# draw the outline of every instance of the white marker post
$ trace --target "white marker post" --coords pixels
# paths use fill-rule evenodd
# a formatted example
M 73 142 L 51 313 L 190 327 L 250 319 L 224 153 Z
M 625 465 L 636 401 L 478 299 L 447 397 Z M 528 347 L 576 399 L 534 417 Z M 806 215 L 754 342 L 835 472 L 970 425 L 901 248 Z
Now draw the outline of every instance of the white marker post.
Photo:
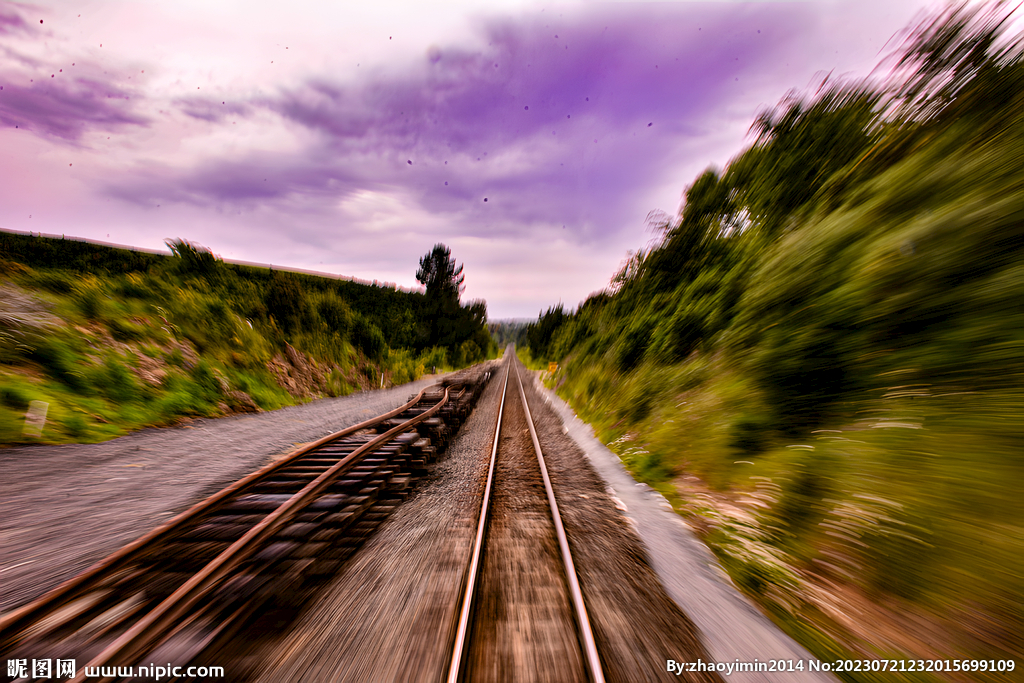
M 23 436 L 29 436 L 37 438 L 41 437 L 42 432 L 45 425 L 49 404 L 45 402 L 37 400 L 31 400 L 25 419 L 23 430 Z

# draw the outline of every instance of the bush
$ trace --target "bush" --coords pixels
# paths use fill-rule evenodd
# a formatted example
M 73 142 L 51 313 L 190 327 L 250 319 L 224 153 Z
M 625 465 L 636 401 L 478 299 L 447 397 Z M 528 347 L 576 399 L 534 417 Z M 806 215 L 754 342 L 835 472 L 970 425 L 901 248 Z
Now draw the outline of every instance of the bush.
M 380 329 L 361 315 L 356 315 L 353 330 L 353 343 L 369 358 L 376 360 L 380 359 L 388 346 Z
M 90 391 L 91 387 L 81 369 L 80 359 L 69 347 L 66 343 L 58 339 L 50 337 L 41 339 L 30 353 L 30 358 L 42 365 L 52 377 L 62 382 L 79 393 L 86 393 Z
M 116 288 L 117 293 L 126 298 L 147 299 L 152 296 L 152 292 L 141 275 L 133 273 L 124 277 L 118 284 Z
M 615 346 L 615 359 L 619 368 L 624 371 L 631 370 L 639 363 L 650 343 L 652 333 L 656 323 L 654 319 L 643 316 L 636 316 L 627 320 L 625 326 Z
M 145 329 L 128 321 L 119 318 L 115 318 L 109 322 L 109 326 L 111 334 L 116 340 L 124 342 L 131 341 L 137 341 L 146 338 Z
M 770 428 L 770 422 L 760 417 L 741 417 L 731 426 L 729 446 L 749 455 L 755 455 L 766 450 L 768 442 L 768 432 Z
M 88 421 L 81 413 L 73 412 L 63 420 L 63 427 L 67 434 L 73 438 L 80 439 L 85 437 L 88 433 Z
M 140 390 L 134 376 L 125 366 L 121 359 L 109 355 L 97 374 L 96 385 L 104 396 L 117 403 L 121 404 L 133 402 L 139 398 Z
M 278 271 L 273 274 L 264 299 L 267 311 L 275 320 L 279 328 L 286 333 L 296 331 L 300 328 L 302 311 L 306 304 L 305 293 L 298 281 L 293 275 Z
M 67 273 L 59 271 L 44 270 L 34 273 L 31 279 L 32 283 L 41 288 L 56 294 L 70 294 L 75 288 L 75 279 Z
M 19 411 L 26 411 L 32 398 L 30 394 L 23 386 L 15 384 L 0 386 L 0 403 L 12 409 Z
M 326 392 L 328 396 L 335 397 L 349 395 L 352 391 L 352 387 L 349 385 L 344 376 L 336 367 L 327 378 L 326 383 Z
M 449 368 L 447 354 L 447 350 L 442 347 L 434 347 L 420 356 L 419 363 L 423 365 L 426 371 L 431 373 L 438 372 L 442 372 Z
M 347 302 L 333 292 L 325 292 L 316 297 L 316 309 L 320 318 L 328 328 L 329 332 L 336 333 L 342 338 L 349 337 L 353 324 L 353 314 Z
M 204 400 L 211 401 L 215 401 L 221 394 L 221 382 L 213 368 L 205 359 L 201 359 L 191 371 L 191 377 L 199 389 L 199 394 Z
M 86 283 L 77 290 L 76 304 L 78 309 L 85 318 L 90 321 L 102 319 L 107 311 L 106 298 L 99 288 L 90 283 Z

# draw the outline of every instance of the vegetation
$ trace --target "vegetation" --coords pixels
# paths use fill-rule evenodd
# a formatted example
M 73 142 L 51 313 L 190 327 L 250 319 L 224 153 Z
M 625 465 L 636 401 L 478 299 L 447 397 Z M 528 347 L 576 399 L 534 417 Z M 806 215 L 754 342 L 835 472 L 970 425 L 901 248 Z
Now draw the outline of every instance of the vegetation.
M 486 304 L 482 301 L 473 301 L 464 306 L 459 303 L 463 288 L 462 266 L 457 266 L 451 257 L 449 248 L 439 243 L 420 260 L 420 267 L 416 274 L 417 280 L 426 286 L 422 310 L 427 322 L 425 328 L 429 345 L 433 347 L 444 347 L 461 358 L 481 359 L 491 349 L 492 341 L 486 329 Z
M 321 396 L 339 396 L 357 389 L 413 381 L 429 368 L 448 369 L 478 361 L 491 351 L 482 301 L 463 308 L 456 300 L 437 310 L 427 295 L 373 285 L 225 263 L 206 249 L 181 239 L 169 243 L 172 256 L 124 250 L 79 241 L 0 233 L 0 444 L 104 440 L 144 426 L 168 424 L 191 417 L 270 409 Z M 33 400 L 47 404 L 46 426 L 38 436 L 26 429 L 25 416 Z M 442 338 L 431 333 L 438 324 L 445 326 Z
M 528 322 L 512 320 L 499 320 L 488 324 L 488 329 L 492 338 L 500 352 L 510 344 L 514 344 L 518 346 L 526 343 L 526 333 Z
M 1016 489 L 1024 477 L 1024 431 L 1018 418 L 1024 408 L 1024 67 L 1020 36 L 1007 34 L 1007 10 L 1000 4 L 977 9 L 954 7 L 910 30 L 890 62 L 894 75 L 885 84 L 825 82 L 814 95 L 792 94 L 754 120 L 754 143 L 721 169 L 708 169 L 687 188 L 682 214 L 664 223 L 660 245 L 632 256 L 607 291 L 591 297 L 574 311 L 550 308 L 526 333 L 530 356 L 561 363 L 553 380 L 580 415 L 591 421 L 637 477 L 659 488 L 700 529 L 737 584 L 819 656 L 970 657 L 1004 659 L 1024 651 L 1019 597 L 1024 593 L 1024 506 Z M 849 680 L 892 680 L 894 673 L 848 675 Z

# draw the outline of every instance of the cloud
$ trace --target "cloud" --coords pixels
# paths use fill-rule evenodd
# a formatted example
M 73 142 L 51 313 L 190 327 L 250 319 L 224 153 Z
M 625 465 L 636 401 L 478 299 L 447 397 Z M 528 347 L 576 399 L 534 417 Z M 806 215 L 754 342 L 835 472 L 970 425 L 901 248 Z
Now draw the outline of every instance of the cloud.
M 115 77 L 93 65 L 86 65 L 82 60 L 64 59 L 59 40 L 42 24 L 26 21 L 12 6 L 0 7 L 0 36 L 10 36 L 14 39 L 0 47 L 0 125 L 32 131 L 42 136 L 75 143 L 89 130 L 101 129 L 108 131 L 121 129 L 127 126 L 146 126 L 149 120 L 135 110 L 140 95 L 134 90 L 115 84 Z M 40 52 L 40 43 L 45 41 L 46 48 Z M 59 45 L 50 47 L 50 41 L 55 41 Z
M 132 102 L 133 93 L 107 82 L 90 78 L 73 78 L 63 77 L 59 81 L 47 78 L 27 85 L 12 84 L 7 77 L 0 95 L 0 123 L 12 127 L 24 128 L 71 142 L 77 141 L 86 131 L 95 129 L 114 130 L 128 126 L 147 126 L 149 119 L 135 112 Z
M 235 159 L 200 159 L 190 168 L 152 172 L 150 181 L 121 181 L 109 191 L 119 197 L 145 203 L 159 198 L 205 205 L 276 202 L 305 195 L 311 204 L 326 207 L 358 191 L 384 192 L 395 187 L 425 210 L 493 234 L 525 233 L 568 224 L 579 239 L 597 239 L 622 227 L 639 210 L 629 204 L 635 190 L 650 184 L 670 158 L 699 136 L 738 81 L 758 72 L 762 60 L 802 27 L 800 9 L 736 10 L 690 6 L 655 7 L 639 15 L 617 8 L 552 21 L 539 15 L 515 20 L 494 20 L 481 24 L 474 45 L 433 45 L 419 61 L 395 71 L 377 69 L 358 79 L 345 81 L 322 72 L 268 94 L 233 103 L 195 96 L 175 102 L 182 113 L 212 125 L 229 125 L 225 118 L 275 116 L 274 125 L 303 132 L 309 143 L 272 154 L 239 153 Z
M 221 123 L 229 117 L 239 118 L 249 116 L 251 109 L 248 105 L 232 102 L 222 101 L 218 102 L 207 98 L 189 97 L 185 98 L 177 98 L 174 102 L 174 106 L 188 116 L 211 123 Z
M 0 7 L 0 35 L 25 34 L 36 32 L 38 30 L 27 22 L 18 14 L 11 10 Z

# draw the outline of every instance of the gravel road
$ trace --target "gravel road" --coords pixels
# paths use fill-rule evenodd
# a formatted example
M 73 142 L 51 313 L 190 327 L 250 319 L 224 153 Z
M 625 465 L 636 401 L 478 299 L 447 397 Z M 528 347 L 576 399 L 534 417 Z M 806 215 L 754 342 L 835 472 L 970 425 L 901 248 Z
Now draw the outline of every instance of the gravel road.
M 44 593 L 217 490 L 295 448 L 400 405 L 424 387 L 436 382 L 438 377 L 429 377 L 393 388 L 316 401 L 261 414 L 199 420 L 182 427 L 144 430 L 103 443 L 0 448 L 0 612 L 8 611 Z

